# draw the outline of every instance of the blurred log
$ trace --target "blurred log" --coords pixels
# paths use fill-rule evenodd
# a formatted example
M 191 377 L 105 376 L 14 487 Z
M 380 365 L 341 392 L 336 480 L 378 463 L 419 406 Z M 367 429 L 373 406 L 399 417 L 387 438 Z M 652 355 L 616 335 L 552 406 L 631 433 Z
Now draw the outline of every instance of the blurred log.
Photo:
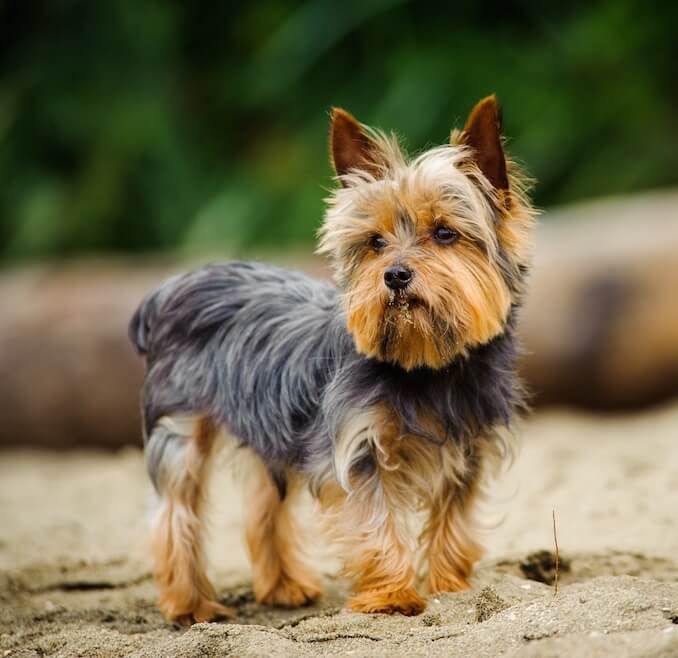
M 678 193 L 672 192 L 596 203 L 551 213 L 540 229 L 530 295 L 521 317 L 520 332 L 527 350 L 520 367 L 539 404 L 570 404 L 599 409 L 626 409 L 658 402 L 678 393 Z M 129 317 L 145 293 L 171 272 L 186 268 L 175 261 L 145 265 L 107 260 L 90 261 L 4 272 L 0 278 L 0 445 L 32 445 L 63 447 L 90 445 L 109 448 L 140 443 L 138 401 L 144 367 L 127 340 L 126 330 Z M 319 261 L 308 258 L 300 264 L 317 275 L 328 273 Z
M 119 264 L 89 262 L 75 265 L 34 268 L 4 274 L 0 280 L 0 414 L 0 444 L 31 445 L 67 447 L 90 444 L 105 448 L 140 442 L 138 402 L 143 373 L 142 364 L 130 347 L 126 334 L 126 326 L 131 313 L 146 289 L 162 277 Z
M 539 228 L 534 271 L 530 293 L 520 321 L 521 336 L 527 351 L 520 368 L 533 391 L 536 404 L 570 404 L 595 409 L 623 410 L 658 403 L 678 393 L 678 191 L 663 191 L 635 197 L 598 201 L 550 213 Z

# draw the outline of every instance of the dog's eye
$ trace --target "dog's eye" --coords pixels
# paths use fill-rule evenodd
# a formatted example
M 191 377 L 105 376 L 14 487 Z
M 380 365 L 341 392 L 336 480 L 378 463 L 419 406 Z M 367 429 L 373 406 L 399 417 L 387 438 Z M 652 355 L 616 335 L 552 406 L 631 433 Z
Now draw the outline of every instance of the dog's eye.
M 444 226 L 440 226 L 435 229 L 433 234 L 436 241 L 443 245 L 448 245 L 453 243 L 459 238 L 459 234 L 455 231 L 451 229 Z
M 387 241 L 380 235 L 376 234 L 371 237 L 369 243 L 371 248 L 377 252 L 383 250 L 387 245 Z

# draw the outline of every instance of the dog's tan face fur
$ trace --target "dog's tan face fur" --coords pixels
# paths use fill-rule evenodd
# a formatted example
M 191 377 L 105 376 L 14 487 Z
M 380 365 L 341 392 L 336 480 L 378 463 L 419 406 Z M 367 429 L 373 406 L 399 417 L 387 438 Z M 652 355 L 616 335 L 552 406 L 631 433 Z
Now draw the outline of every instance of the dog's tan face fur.
M 502 333 L 514 298 L 521 292 L 521 267 L 527 263 L 529 252 L 528 235 L 534 216 L 515 177 L 509 173 L 502 149 L 496 100 L 490 96 L 475 107 L 462 133 L 453 133 L 450 143 L 428 151 L 408 161 L 395 140 L 364 127 L 342 109 L 333 111 L 331 131 L 332 159 L 342 186 L 332 195 L 321 232 L 320 252 L 329 254 L 342 287 L 348 328 L 360 353 L 410 369 L 423 366 L 439 369 L 456 357 Z M 413 275 L 407 288 L 393 291 L 385 283 L 384 273 L 393 266 L 403 266 Z

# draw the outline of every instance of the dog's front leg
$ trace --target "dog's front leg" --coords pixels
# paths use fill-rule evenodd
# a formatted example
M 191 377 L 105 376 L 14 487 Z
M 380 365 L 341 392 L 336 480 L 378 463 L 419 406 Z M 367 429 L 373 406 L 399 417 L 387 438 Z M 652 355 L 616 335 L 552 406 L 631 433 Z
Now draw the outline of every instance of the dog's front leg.
M 464 482 L 444 480 L 440 487 L 431 500 L 428 519 L 423 531 L 421 539 L 429 565 L 428 585 L 431 592 L 451 592 L 465 590 L 470 588 L 469 580 L 475 563 L 481 556 L 483 551 L 475 536 L 476 530 L 473 515 L 478 495 L 478 474 L 468 474 L 468 481 Z
M 325 511 L 331 533 L 343 548 L 344 574 L 353 580 L 355 594 L 348 604 L 355 611 L 369 613 L 400 613 L 406 615 L 417 615 L 425 609 L 426 603 L 414 587 L 415 572 L 412 563 L 412 550 L 402 533 L 398 523 L 398 512 L 389 503 L 388 488 L 377 474 L 359 484 L 348 494 L 336 483 L 326 485 L 321 493 L 321 503 Z

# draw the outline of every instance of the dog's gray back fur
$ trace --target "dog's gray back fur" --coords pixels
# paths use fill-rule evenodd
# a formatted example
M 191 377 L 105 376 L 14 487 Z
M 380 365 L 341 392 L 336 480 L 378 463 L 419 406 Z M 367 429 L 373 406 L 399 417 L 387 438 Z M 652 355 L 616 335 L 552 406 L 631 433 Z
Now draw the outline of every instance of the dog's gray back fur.
M 338 292 L 333 286 L 302 274 L 258 263 L 231 262 L 210 265 L 172 278 L 145 299 L 130 322 L 130 337 L 138 352 L 146 356 L 147 372 L 143 393 L 144 436 L 148 438 L 161 417 L 184 414 L 205 414 L 224 426 L 237 439 L 254 449 L 268 466 L 283 494 L 285 465 L 311 470 L 331 456 L 336 435 L 348 414 L 381 403 L 388 403 L 400 420 L 403 432 L 422 435 L 422 440 L 468 441 L 499 423 L 507 423 L 514 408 L 522 404 L 521 390 L 514 374 L 513 316 L 504 334 L 441 370 L 423 369 L 407 372 L 397 366 L 372 360 L 357 353 L 346 327 Z M 419 419 L 432 414 L 445 429 L 444 437 L 427 436 Z M 146 447 L 149 472 L 156 485 L 163 451 Z

